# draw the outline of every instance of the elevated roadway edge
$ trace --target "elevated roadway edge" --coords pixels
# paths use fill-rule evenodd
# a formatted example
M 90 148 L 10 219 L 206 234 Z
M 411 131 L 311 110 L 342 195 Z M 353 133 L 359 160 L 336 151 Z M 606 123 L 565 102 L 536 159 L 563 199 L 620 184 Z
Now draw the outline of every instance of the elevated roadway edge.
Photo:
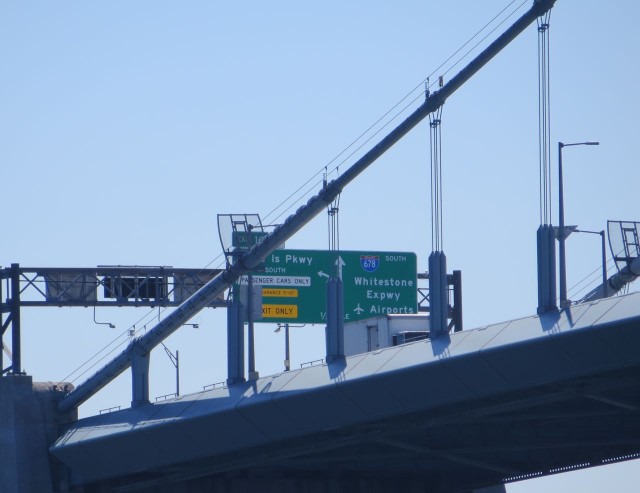
M 242 481 L 281 486 L 299 481 L 342 484 L 336 491 L 374 491 L 390 480 L 401 491 L 463 491 L 579 468 L 640 457 L 640 292 L 574 306 L 562 312 L 528 317 L 359 355 L 325 364 L 265 377 L 257 381 L 216 389 L 80 420 L 68 426 L 49 451 L 68 469 L 71 485 L 84 486 L 86 491 L 176 491 L 171 487 L 201 484 L 208 491 L 241 491 L 228 486 Z

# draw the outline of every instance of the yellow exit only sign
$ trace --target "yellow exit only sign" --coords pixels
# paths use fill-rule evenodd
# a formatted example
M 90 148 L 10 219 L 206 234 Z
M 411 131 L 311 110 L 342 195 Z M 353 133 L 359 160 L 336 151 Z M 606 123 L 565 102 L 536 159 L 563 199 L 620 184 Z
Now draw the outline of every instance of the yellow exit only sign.
M 262 318 L 279 318 L 294 319 L 298 318 L 298 305 L 286 305 L 266 304 L 262 304 Z

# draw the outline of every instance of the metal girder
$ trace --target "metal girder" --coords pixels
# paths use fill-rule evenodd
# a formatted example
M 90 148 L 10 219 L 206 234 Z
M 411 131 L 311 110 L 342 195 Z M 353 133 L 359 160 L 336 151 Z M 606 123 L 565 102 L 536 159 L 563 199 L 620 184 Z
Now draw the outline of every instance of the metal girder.
M 407 442 L 385 438 L 377 441 L 388 446 L 405 450 L 423 455 L 434 457 L 455 463 L 496 472 L 507 475 L 514 475 L 522 473 L 520 471 L 495 464 L 470 458 L 443 450 L 430 448 L 413 444 Z
M 620 414 L 620 410 L 610 410 L 569 411 L 551 412 L 542 412 L 526 414 L 488 416 L 477 420 L 478 423 L 487 424 L 498 424 L 515 423 L 525 421 L 533 421 L 538 422 L 553 421 L 568 420 L 580 418 L 594 418 L 616 416 Z
M 20 307 L 48 307 L 52 306 L 85 307 L 89 306 L 102 307 L 138 307 L 177 306 L 203 286 L 222 270 L 218 269 L 195 269 L 163 267 L 125 266 L 100 266 L 88 268 L 62 268 L 18 267 L 19 279 Z M 226 305 L 225 301 L 221 298 L 211 302 L 210 307 Z M 3 304 L 3 311 L 8 311 L 9 307 Z
M 113 492 L 122 493 L 174 482 L 179 482 L 220 473 L 239 470 L 249 467 L 253 468 L 271 465 L 275 462 L 307 455 L 313 453 L 328 452 L 340 447 L 348 446 L 361 441 L 363 437 L 359 436 L 348 436 L 335 438 L 331 432 L 325 438 L 316 440 L 306 440 L 302 443 L 275 444 L 271 446 L 264 447 L 252 454 L 241 453 L 228 455 L 225 460 L 218 460 L 213 463 L 197 464 L 183 468 L 178 472 L 170 473 L 156 479 L 137 481 L 127 485 L 114 488 Z
M 607 404 L 614 407 L 627 410 L 636 411 L 640 410 L 640 407 L 634 404 L 632 404 L 624 400 L 613 398 L 598 394 L 594 393 L 586 394 L 583 397 Z
M 583 440 L 573 439 L 570 443 L 565 440 L 551 441 L 545 438 L 544 443 L 508 444 L 496 446 L 467 447 L 463 448 L 452 448 L 449 452 L 453 454 L 460 454 L 469 453 L 477 454 L 499 452 L 516 452 L 541 450 L 568 449 L 583 447 L 599 447 L 623 445 L 627 445 L 640 446 L 640 439 L 618 438 L 620 439 L 587 439 Z

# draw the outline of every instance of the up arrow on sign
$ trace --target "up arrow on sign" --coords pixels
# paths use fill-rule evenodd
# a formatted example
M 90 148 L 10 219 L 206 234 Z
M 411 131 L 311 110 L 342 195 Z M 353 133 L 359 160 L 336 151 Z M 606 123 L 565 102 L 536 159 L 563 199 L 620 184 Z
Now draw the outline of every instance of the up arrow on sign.
M 334 264 L 337 265 L 338 269 L 338 276 L 340 280 L 343 280 L 343 276 L 342 274 L 344 265 L 345 267 L 346 265 L 346 264 L 340 255 Z

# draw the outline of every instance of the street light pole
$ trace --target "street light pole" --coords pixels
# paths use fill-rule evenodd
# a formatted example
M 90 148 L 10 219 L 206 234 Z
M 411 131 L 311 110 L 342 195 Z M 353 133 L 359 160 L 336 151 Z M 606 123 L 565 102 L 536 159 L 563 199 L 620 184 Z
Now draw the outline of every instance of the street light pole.
M 287 322 L 285 325 L 285 371 L 290 371 L 290 342 L 289 325 Z
M 285 367 L 285 371 L 290 371 L 290 345 L 289 332 L 290 324 L 286 323 L 282 324 L 278 323 L 276 328 L 274 332 L 278 333 L 284 325 L 285 331 L 285 358 L 284 363 Z
M 573 143 L 567 144 L 558 141 L 558 167 L 559 179 L 558 183 L 559 193 L 558 207 L 559 213 L 559 231 L 558 235 L 559 247 L 559 274 L 560 308 L 565 308 L 569 303 L 567 296 L 566 273 L 566 256 L 565 241 L 568 235 L 565 231 L 564 210 L 563 178 L 562 157 L 562 149 L 565 147 L 583 145 L 599 145 L 599 142 L 588 141 L 586 142 Z
M 166 353 L 176 370 L 176 396 L 178 397 L 180 394 L 180 374 L 179 357 L 179 353 L 177 349 L 174 355 L 170 350 L 169 350 L 165 344 L 161 342 L 161 343 L 164 348 Z
M 290 371 L 291 366 L 290 353 L 290 327 L 303 327 L 306 325 L 304 324 L 295 325 L 287 323 L 278 323 L 276 328 L 274 332 L 279 333 L 282 327 L 286 328 L 285 329 L 285 358 L 284 363 L 285 367 L 285 371 Z

